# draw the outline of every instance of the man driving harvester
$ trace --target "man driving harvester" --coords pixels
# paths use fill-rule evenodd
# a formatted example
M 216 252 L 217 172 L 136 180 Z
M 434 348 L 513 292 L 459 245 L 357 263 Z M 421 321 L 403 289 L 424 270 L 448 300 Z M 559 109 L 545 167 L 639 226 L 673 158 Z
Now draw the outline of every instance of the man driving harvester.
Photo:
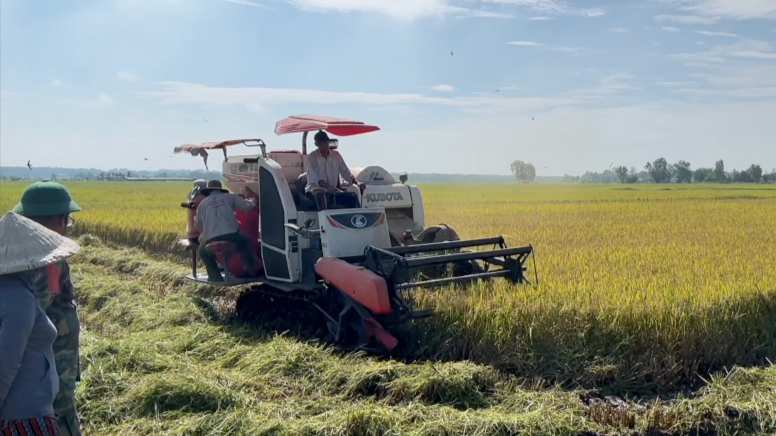
M 357 208 L 360 204 L 358 196 L 354 193 L 341 190 L 340 177 L 359 187 L 362 194 L 366 186 L 356 180 L 339 152 L 330 148 L 330 139 L 324 131 L 318 131 L 313 138 L 317 149 L 308 154 L 307 182 L 305 193 L 313 198 L 319 211 L 327 209 L 329 204 L 336 204 L 348 208 Z

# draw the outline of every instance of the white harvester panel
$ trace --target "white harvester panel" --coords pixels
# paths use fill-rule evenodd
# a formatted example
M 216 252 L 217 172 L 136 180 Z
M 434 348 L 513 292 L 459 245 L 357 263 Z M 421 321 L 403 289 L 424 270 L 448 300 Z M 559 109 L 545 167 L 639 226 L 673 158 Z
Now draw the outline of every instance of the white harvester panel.
M 249 164 L 242 161 L 246 158 L 258 158 L 260 155 L 243 155 L 239 156 L 232 156 L 222 163 L 222 172 L 225 179 L 225 185 L 232 193 L 240 193 L 243 187 L 249 187 L 255 192 L 259 193 L 258 170 L 258 163 L 253 163 Z
M 382 167 L 376 166 L 370 166 L 366 167 L 361 167 L 353 168 L 352 172 L 357 181 L 369 185 L 391 185 L 396 183 L 396 182 L 392 175 Z
M 272 159 L 260 158 L 258 162 L 258 173 L 260 189 L 260 228 L 262 240 L 262 258 L 267 278 L 283 282 L 295 283 L 299 281 L 300 270 L 300 261 L 298 237 L 285 227 L 286 223 L 296 223 L 297 217 L 297 210 L 282 167 Z
M 395 184 L 391 185 L 367 185 L 362 197 L 363 207 L 371 208 L 374 207 L 397 208 L 411 208 L 413 204 L 413 200 L 409 186 L 401 184 Z
M 278 150 L 267 153 L 269 158 L 274 160 L 282 167 L 285 178 L 290 183 L 295 183 L 300 175 L 304 172 L 305 164 L 305 156 L 301 154 L 301 152 L 294 150 Z
M 319 222 L 321 230 L 321 239 L 323 256 L 337 258 L 363 255 L 366 246 L 371 245 L 381 248 L 391 248 L 391 243 L 385 210 L 381 207 L 371 209 L 355 209 L 327 210 L 319 212 Z

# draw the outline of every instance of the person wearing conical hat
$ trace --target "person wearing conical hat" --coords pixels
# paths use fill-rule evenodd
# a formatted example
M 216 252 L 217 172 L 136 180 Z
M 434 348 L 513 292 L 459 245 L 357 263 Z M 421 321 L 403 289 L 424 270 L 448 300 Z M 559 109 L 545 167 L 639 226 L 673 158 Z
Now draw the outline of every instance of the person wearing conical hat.
M 54 402 L 60 388 L 55 358 L 52 346 L 57 336 L 57 329 L 36 301 L 31 288 L 45 273 L 46 269 L 56 268 L 55 264 L 77 253 L 80 248 L 75 242 L 33 221 L 13 212 L 7 212 L 0 220 L 0 357 L 0 435 L 27 436 L 39 435 L 56 436 L 60 434 L 54 407 Z
M 80 340 L 80 325 L 75 301 L 74 288 L 70 275 L 70 267 L 64 259 L 56 263 L 56 268 L 48 268 L 32 285 L 33 294 L 41 307 L 57 328 L 57 337 L 53 346 L 60 387 L 54 406 L 61 434 L 65 436 L 81 436 L 77 411 L 75 395 L 76 385 L 80 378 L 79 344 Z M 41 224 L 65 237 L 73 223 L 72 214 L 81 210 L 65 186 L 59 183 L 47 181 L 30 184 L 25 190 L 18 205 L 12 211 Z

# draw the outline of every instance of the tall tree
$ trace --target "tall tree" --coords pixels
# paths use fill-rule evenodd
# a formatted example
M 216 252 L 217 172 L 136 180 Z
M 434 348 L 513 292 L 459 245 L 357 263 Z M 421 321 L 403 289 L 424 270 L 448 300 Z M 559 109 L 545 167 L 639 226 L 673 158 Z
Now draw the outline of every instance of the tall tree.
M 536 174 L 536 170 L 534 165 L 529 163 L 527 165 L 527 173 L 528 171 L 527 178 L 527 182 L 532 184 L 535 180 Z
M 621 183 L 625 183 L 627 182 L 628 174 L 629 171 L 627 167 L 623 166 L 619 166 L 614 169 L 614 171 Z
M 696 183 L 701 183 L 705 181 L 710 181 L 713 177 L 712 178 L 713 171 L 708 168 L 697 168 L 693 174 L 693 178 Z
M 714 173 L 714 177 L 717 182 L 723 182 L 727 180 L 727 178 L 725 172 L 724 161 L 721 159 L 715 163 Z
M 520 160 L 511 162 L 511 173 L 515 176 L 517 180 L 523 183 L 532 183 L 535 179 L 536 175 L 536 171 L 535 167 L 531 164 Z
M 763 171 L 760 165 L 752 164 L 749 169 L 748 171 L 750 175 L 755 183 L 760 183 L 762 179 Z
M 652 179 L 655 183 L 667 183 L 671 181 L 672 176 L 672 172 L 670 167 L 666 159 L 662 157 L 658 159 L 651 163 L 649 162 L 645 165 L 645 169 L 649 174 Z
M 673 165 L 674 171 L 676 178 L 677 183 L 691 183 L 693 175 L 690 163 L 682 160 L 679 161 L 679 162 Z

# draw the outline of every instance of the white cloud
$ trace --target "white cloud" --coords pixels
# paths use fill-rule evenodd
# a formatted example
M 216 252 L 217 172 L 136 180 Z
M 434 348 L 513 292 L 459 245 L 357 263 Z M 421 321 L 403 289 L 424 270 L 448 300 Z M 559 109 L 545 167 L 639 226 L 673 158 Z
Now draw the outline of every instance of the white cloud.
M 704 81 L 707 85 L 715 87 L 739 87 L 744 88 L 748 87 L 771 86 L 776 86 L 776 65 L 770 64 L 745 64 L 743 65 L 725 65 L 721 66 L 712 72 L 700 73 L 692 73 L 690 76 Z
M 680 32 L 681 30 L 680 28 L 669 26 L 665 26 L 661 27 L 661 29 L 667 32 L 676 33 L 676 32 Z
M 432 86 L 431 89 L 442 92 L 455 92 L 456 88 L 452 85 L 440 84 L 441 85 Z
M 269 9 L 269 7 L 265 5 L 248 0 L 220 0 L 222 1 L 240 5 L 248 6 L 257 7 L 268 9 Z
M 771 98 L 776 97 L 776 87 L 756 87 L 754 88 L 717 89 L 708 89 L 704 88 L 700 89 L 696 88 L 688 88 L 675 90 L 676 93 L 699 96 L 709 96 L 735 98 Z
M 776 19 L 776 2 L 772 0 L 659 0 L 660 2 L 669 4 L 677 7 L 682 10 L 697 14 L 714 17 L 723 17 L 731 19 L 756 19 L 760 18 L 771 19 Z
M 61 85 L 62 83 L 58 78 L 54 78 L 56 79 L 53 79 L 50 85 L 50 86 L 55 87 L 57 87 Z
M 551 50 L 563 53 L 567 53 L 576 56 L 590 51 L 590 50 L 584 47 L 553 47 L 549 49 Z
M 657 85 L 671 87 L 680 87 L 691 86 L 699 83 L 700 82 L 674 81 L 666 81 L 664 82 L 656 82 Z
M 633 75 L 626 73 L 615 73 L 603 77 L 600 81 L 600 86 L 595 89 L 604 93 L 609 94 L 618 90 L 640 90 L 641 88 L 633 86 L 626 82 L 629 79 L 635 79 Z
M 482 10 L 470 10 L 467 14 L 473 17 L 485 18 L 508 19 L 515 18 L 512 15 L 494 12 Z
M 671 54 L 670 57 L 690 62 L 684 65 L 693 66 L 705 66 L 705 63 L 711 62 L 712 63 L 718 63 L 727 62 L 727 60 L 720 56 L 712 52 L 703 52 L 699 53 L 681 53 Z
M 770 42 L 759 40 L 744 38 L 739 38 L 734 44 L 715 46 L 709 51 L 694 53 L 682 53 L 669 55 L 672 57 L 686 61 L 695 62 L 710 62 L 717 63 L 728 62 L 733 59 L 738 58 L 745 58 L 763 60 L 776 60 L 776 52 Z
M 655 21 L 668 22 L 676 22 L 688 24 L 714 24 L 719 21 L 719 17 L 706 17 L 694 15 L 659 15 L 655 17 Z
M 534 17 L 529 18 L 530 21 L 546 21 L 554 19 L 552 17 L 542 16 L 536 16 Z
M 136 82 L 140 79 L 139 78 L 135 73 L 128 71 L 119 71 L 116 76 L 117 79 L 124 81 L 132 82 Z
M 738 35 L 733 33 L 726 32 L 708 31 L 697 31 L 694 33 L 696 33 L 708 36 L 732 37 L 738 37 Z
M 744 50 L 738 51 L 731 52 L 731 56 L 748 58 L 759 59 L 772 60 L 776 60 L 776 53 L 770 52 L 765 52 L 749 50 Z
M 623 27 L 613 27 L 615 28 L 611 28 L 610 31 L 616 33 L 629 33 L 629 31 L 627 28 Z
M 580 8 L 569 5 L 568 3 L 560 0 L 479 0 L 483 2 L 515 6 L 528 8 L 542 13 L 564 15 L 573 15 L 589 17 L 600 17 L 605 15 L 605 11 L 600 8 Z
M 776 64 L 751 63 L 733 64 L 719 64 L 716 69 L 701 73 L 692 73 L 687 75 L 701 81 L 702 87 L 698 87 L 696 82 L 687 82 L 696 85 L 692 88 L 688 88 L 689 84 L 674 91 L 678 94 L 700 98 L 705 97 L 734 98 L 748 99 L 755 98 L 769 98 L 776 97 L 774 93 L 776 89 Z
M 488 18 L 512 18 L 508 15 L 489 11 L 453 6 L 449 4 L 448 0 L 283 0 L 301 10 L 311 12 L 340 12 L 344 13 L 353 12 L 385 14 L 400 20 L 411 20 L 422 18 L 450 15 L 466 16 Z
M 584 47 L 548 47 L 547 48 L 545 44 L 532 41 L 512 41 L 504 43 L 508 45 L 527 47 L 546 47 L 547 50 L 569 54 L 573 56 L 577 56 L 587 52 L 592 51 Z
M 139 95 L 156 100 L 163 105 L 193 105 L 258 107 L 263 108 L 271 105 L 300 103 L 330 105 L 353 103 L 369 106 L 395 106 L 432 105 L 473 109 L 509 111 L 532 110 L 536 111 L 563 106 L 572 106 L 584 104 L 597 96 L 608 95 L 625 90 L 639 89 L 625 82 L 630 76 L 623 73 L 603 77 L 599 86 L 589 89 L 582 89 L 566 93 L 553 97 L 508 97 L 495 93 L 463 97 L 435 97 L 418 94 L 384 94 L 365 92 L 335 92 L 319 90 L 300 89 L 264 88 L 253 87 L 243 88 L 213 87 L 199 84 L 182 82 L 160 82 L 161 90 L 140 92 Z M 448 85 L 443 85 L 443 91 L 449 91 Z
M 473 8 L 468 8 L 452 5 L 450 0 L 282 0 L 302 10 L 313 12 L 351 12 L 380 13 L 404 20 L 451 15 L 488 18 L 513 18 L 513 16 L 505 13 Z M 599 8 L 580 8 L 574 7 L 561 0 L 466 0 L 471 4 L 484 3 L 527 8 L 541 13 L 561 15 L 574 15 L 590 17 L 599 17 L 604 15 L 605 11 Z M 223 0 L 243 4 L 243 2 L 254 3 L 248 0 Z M 537 19 L 549 19 L 549 17 L 537 17 Z
M 97 110 L 104 110 L 109 109 L 116 106 L 115 102 L 112 97 L 104 93 L 100 93 L 96 98 L 90 99 L 68 99 L 63 102 L 73 104 L 81 107 L 86 109 Z
M 508 42 L 505 44 L 516 46 L 533 46 L 531 47 L 538 46 L 545 46 L 545 44 L 532 41 L 510 41 L 512 42 Z
M 98 97 L 94 102 L 96 108 L 100 109 L 104 109 L 109 108 L 115 106 L 115 102 L 114 102 L 113 98 L 106 94 L 101 93 Z

